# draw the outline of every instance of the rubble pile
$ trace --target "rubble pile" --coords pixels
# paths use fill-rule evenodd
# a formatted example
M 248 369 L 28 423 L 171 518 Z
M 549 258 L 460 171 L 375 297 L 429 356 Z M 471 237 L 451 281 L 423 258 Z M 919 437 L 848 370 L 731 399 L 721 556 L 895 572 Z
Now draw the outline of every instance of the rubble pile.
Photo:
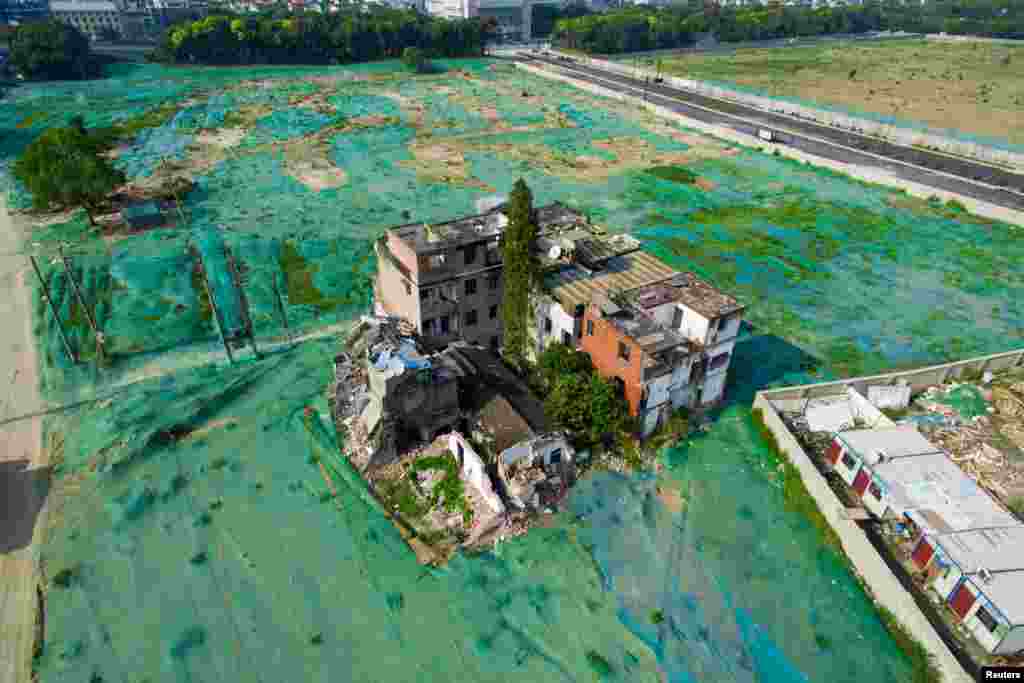
M 947 452 L 954 463 L 981 486 L 1005 502 L 1024 493 L 1024 461 L 1016 451 L 1024 451 L 1024 382 L 1018 381 L 1010 383 L 1006 377 L 1000 381 L 987 372 L 981 383 L 955 382 L 946 385 L 929 387 L 912 404 L 912 414 L 900 422 L 913 423 L 933 443 Z

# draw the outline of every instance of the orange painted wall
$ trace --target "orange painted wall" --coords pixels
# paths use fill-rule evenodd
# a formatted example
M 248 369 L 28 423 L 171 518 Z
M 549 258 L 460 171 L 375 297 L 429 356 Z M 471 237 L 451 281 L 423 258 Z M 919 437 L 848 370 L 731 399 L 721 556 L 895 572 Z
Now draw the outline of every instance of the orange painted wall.
M 625 396 L 632 416 L 637 416 L 642 395 L 642 351 L 633 341 L 624 335 L 608 321 L 602 318 L 597 308 L 592 305 L 585 311 L 582 330 L 581 349 L 589 354 L 596 369 L 604 377 L 618 377 L 624 382 Z M 619 341 L 626 343 L 630 348 L 630 357 L 628 362 L 622 360 L 618 355 Z M 594 333 L 591 337 L 587 335 L 588 320 L 593 322 Z

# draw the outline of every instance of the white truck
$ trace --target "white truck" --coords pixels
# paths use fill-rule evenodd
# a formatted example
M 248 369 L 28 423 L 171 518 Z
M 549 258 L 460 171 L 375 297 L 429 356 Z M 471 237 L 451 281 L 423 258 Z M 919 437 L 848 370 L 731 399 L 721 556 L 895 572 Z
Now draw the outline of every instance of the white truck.
M 758 137 L 763 140 L 770 142 L 777 142 L 778 138 L 772 130 L 762 128 L 758 130 Z

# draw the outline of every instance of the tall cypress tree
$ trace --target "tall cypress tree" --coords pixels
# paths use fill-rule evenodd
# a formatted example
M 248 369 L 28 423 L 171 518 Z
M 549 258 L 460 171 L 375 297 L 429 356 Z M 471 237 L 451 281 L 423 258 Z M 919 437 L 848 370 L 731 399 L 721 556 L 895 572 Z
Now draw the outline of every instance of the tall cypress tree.
M 504 279 L 504 294 L 502 308 L 502 319 L 504 330 L 504 354 L 510 364 L 522 370 L 525 360 L 528 331 L 530 296 L 537 274 L 531 251 L 538 232 L 532 202 L 532 194 L 524 180 L 519 179 L 513 187 L 506 211 L 509 222 L 504 232 L 502 244 Z

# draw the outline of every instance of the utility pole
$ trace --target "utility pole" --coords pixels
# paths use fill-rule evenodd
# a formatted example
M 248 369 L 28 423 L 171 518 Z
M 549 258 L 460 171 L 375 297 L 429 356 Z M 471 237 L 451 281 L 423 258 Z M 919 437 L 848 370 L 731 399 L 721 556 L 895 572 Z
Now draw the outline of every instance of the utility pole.
M 40 282 L 42 294 L 47 302 L 57 324 L 58 330 L 67 354 L 73 363 L 77 364 L 77 357 L 72 348 L 66 335 L 57 309 L 53 302 L 49 292 L 48 286 L 42 275 L 35 258 L 33 255 L 28 255 L 35 273 Z

